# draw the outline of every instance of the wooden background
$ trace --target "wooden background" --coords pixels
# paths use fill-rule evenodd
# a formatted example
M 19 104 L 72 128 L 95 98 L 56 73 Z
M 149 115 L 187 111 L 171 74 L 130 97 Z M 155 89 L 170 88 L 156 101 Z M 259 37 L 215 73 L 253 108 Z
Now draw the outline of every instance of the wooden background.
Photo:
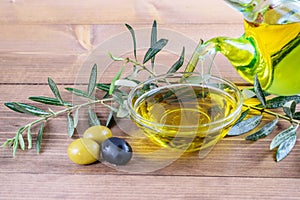
M 112 1 L 94 0 L 64 0 L 60 1 L 42 0 L 1 0 L 0 5 L 0 143 L 13 136 L 19 127 L 35 119 L 12 112 L 3 106 L 3 102 L 12 101 L 29 102 L 26 97 L 41 95 L 51 95 L 47 85 L 47 77 L 54 79 L 60 88 L 74 85 L 77 81 L 83 65 L 96 48 L 102 45 L 127 32 L 124 24 L 128 23 L 137 29 L 150 28 L 155 18 L 159 28 L 176 32 L 197 43 L 200 38 L 206 40 L 212 37 L 222 35 L 237 37 L 243 33 L 242 16 L 230 8 L 221 0 L 199 1 L 159 0 L 116 0 Z M 244 137 L 226 138 L 216 145 L 215 149 L 203 160 L 197 159 L 197 154 L 187 154 L 165 168 L 147 174 L 120 172 L 100 163 L 87 166 L 79 166 L 71 163 L 66 154 L 66 148 L 73 139 L 67 138 L 65 117 L 58 117 L 46 126 L 42 154 L 37 156 L 34 150 L 18 151 L 17 158 L 12 158 L 12 149 L 0 148 L 0 199 L 167 199 L 299 199 L 300 150 L 297 146 L 285 160 L 279 163 L 274 162 L 274 153 L 268 150 L 269 144 L 274 135 L 254 143 L 245 142 Z M 222 76 L 240 84 L 244 83 L 224 58 L 220 57 L 216 63 Z M 106 66 L 98 66 L 106 72 L 105 80 L 109 81 L 115 73 L 115 69 L 107 70 Z M 276 131 L 289 125 L 281 122 Z M 64 98 L 71 100 L 71 96 L 63 91 Z M 113 49 L 118 49 L 118 44 L 113 43 Z M 118 131 L 117 126 L 112 129 Z

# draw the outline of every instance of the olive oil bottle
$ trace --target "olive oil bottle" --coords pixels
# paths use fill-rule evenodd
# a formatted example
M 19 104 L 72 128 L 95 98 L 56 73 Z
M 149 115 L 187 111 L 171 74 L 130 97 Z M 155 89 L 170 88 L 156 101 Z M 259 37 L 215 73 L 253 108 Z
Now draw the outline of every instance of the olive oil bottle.
M 240 38 L 219 37 L 213 38 L 207 41 L 203 44 L 197 47 L 195 56 L 203 58 L 208 54 L 219 52 L 223 54 L 231 63 L 240 75 L 248 82 L 253 83 L 256 73 L 265 91 L 279 95 L 289 95 L 300 94 L 300 86 L 299 82 L 300 74 L 300 2 L 297 0 L 269 0 L 265 1 L 253 0 L 246 3 L 240 0 L 226 0 L 231 6 L 243 13 L 245 19 L 244 24 L 245 32 Z M 192 71 L 194 66 L 188 66 L 187 71 Z

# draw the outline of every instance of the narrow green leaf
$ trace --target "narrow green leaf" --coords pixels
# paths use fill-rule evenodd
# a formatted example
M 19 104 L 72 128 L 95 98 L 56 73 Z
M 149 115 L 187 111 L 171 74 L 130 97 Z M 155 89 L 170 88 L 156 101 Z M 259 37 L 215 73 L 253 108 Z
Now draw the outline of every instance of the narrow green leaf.
M 18 141 L 19 139 L 19 145 L 22 150 L 25 150 L 25 144 L 24 139 L 22 134 L 19 134 Z
M 8 139 L 0 146 L 3 147 L 9 146 L 9 147 L 13 145 L 14 141 L 14 139 Z
M 244 100 L 246 100 L 252 98 L 256 96 L 255 92 L 253 92 L 253 91 L 248 89 L 244 89 L 243 91 L 242 89 L 242 93 Z
M 61 97 L 60 93 L 56 84 L 49 76 L 48 80 L 48 84 L 54 95 L 58 100 L 62 105 L 63 103 L 63 101 Z
M 50 113 L 42 109 L 38 108 L 37 107 L 22 103 L 16 102 L 6 102 L 5 105 L 6 106 L 12 110 L 16 111 L 17 112 L 30 114 L 34 115 L 39 116 L 49 115 Z
M 111 85 L 110 84 L 109 94 L 111 95 L 113 92 L 115 88 L 115 83 L 120 77 L 124 69 L 124 65 L 117 73 L 113 79 Z
M 290 101 L 284 104 L 283 106 L 283 110 L 286 114 L 286 115 L 292 119 L 294 116 L 296 109 L 296 103 L 293 99 L 292 101 Z
M 176 61 L 168 71 L 167 73 L 173 73 L 179 70 L 181 66 L 183 66 L 185 54 L 185 47 L 183 47 L 180 58 Z
M 116 80 L 115 83 L 116 86 L 122 86 L 129 87 L 133 87 L 137 86 L 137 83 L 131 80 L 123 79 L 118 79 L 120 80 Z
M 276 161 L 278 162 L 285 158 L 291 151 L 293 148 L 295 146 L 297 137 L 295 133 L 294 135 L 293 135 L 289 138 L 280 144 L 277 150 L 276 155 Z
M 153 47 L 157 41 L 157 24 L 155 19 L 153 22 L 151 33 L 151 47 Z M 154 69 L 155 57 L 154 55 L 151 59 L 151 63 L 152 69 Z
M 297 120 L 300 120 L 300 112 L 296 112 L 295 111 L 294 116 L 293 118 Z
M 274 137 L 270 145 L 270 150 L 274 149 L 275 148 L 281 144 L 281 143 L 285 141 L 293 135 L 296 134 L 296 130 L 298 129 L 298 126 L 295 126 L 291 125 L 290 127 L 282 131 L 275 136 L 277 137 Z
M 74 128 L 76 128 L 78 124 L 79 118 L 79 108 L 77 108 L 76 110 L 75 108 L 74 115 Z
M 88 96 L 92 97 L 92 95 L 94 91 L 96 85 L 97 77 L 97 66 L 98 65 L 94 64 L 93 68 L 92 68 L 89 80 L 88 88 L 87 92 Z
M 137 61 L 136 47 L 136 38 L 134 30 L 129 24 L 125 24 L 125 25 L 130 32 L 132 37 L 134 49 L 133 53 L 134 51 L 134 56 Z
M 31 149 L 32 147 L 32 139 L 31 130 L 31 126 L 29 126 L 27 130 L 27 135 L 28 149 Z
M 99 84 L 96 84 L 96 87 L 101 90 L 105 92 L 109 92 L 110 85 L 105 84 L 101 83 L 97 83 Z
M 197 65 L 199 60 L 200 55 L 199 52 L 201 48 L 202 50 L 203 46 L 204 45 L 202 45 L 204 41 L 201 39 L 200 39 L 198 44 L 197 45 L 197 46 L 194 51 L 191 58 L 190 59 L 184 71 L 187 72 L 193 72 Z
M 264 108 L 265 106 L 266 108 L 266 101 L 265 94 L 264 96 L 263 90 L 259 81 L 257 74 L 255 75 L 254 86 L 254 90 L 258 99 Z
M 300 103 L 300 96 L 296 95 L 292 96 L 281 96 L 275 97 L 266 101 L 266 108 L 269 109 L 274 109 L 283 107 L 284 104 L 290 101 L 294 100 L 296 103 L 296 104 Z M 263 105 L 260 104 L 255 106 L 260 107 Z
M 242 121 L 232 126 L 228 133 L 226 134 L 229 136 L 234 136 L 241 135 L 248 132 L 252 130 L 260 124 L 262 117 L 262 115 L 257 115 Z
M 126 59 L 122 58 L 113 56 L 112 53 L 109 52 L 109 56 L 112 60 L 117 61 L 123 61 Z
M 41 149 L 42 141 L 42 139 L 44 131 L 45 126 L 45 122 L 41 123 L 41 124 L 38 134 L 36 141 L 36 150 L 37 154 L 39 154 Z
M 246 140 L 250 140 L 255 141 L 261 138 L 265 137 L 271 133 L 275 128 L 277 123 L 278 123 L 278 116 L 277 118 L 270 122 L 266 124 L 262 127 L 256 132 L 252 134 L 247 136 L 246 139 Z
M 68 125 L 67 126 L 68 137 L 70 137 L 70 139 L 73 135 L 75 129 L 74 125 L 74 121 L 73 118 L 69 112 L 67 115 L 68 124 L 67 122 Z
M 30 100 L 41 103 L 50 105 L 59 106 L 66 106 L 71 107 L 73 106 L 72 103 L 64 101 L 63 100 L 63 105 L 58 99 L 49 97 L 41 96 L 32 96 L 28 98 L 30 99 Z
M 95 112 L 89 107 L 88 110 L 89 124 L 91 126 L 101 125 L 101 124 Z
M 110 112 L 107 119 L 106 124 L 106 126 L 107 128 L 112 120 L 113 116 L 113 110 L 110 110 Z
M 13 141 L 13 157 L 15 157 L 19 144 L 19 139 L 21 134 L 22 136 L 23 131 L 24 133 L 25 127 L 20 127 L 22 128 L 19 128 L 15 138 Z
M 96 98 L 92 96 L 89 96 L 86 92 L 75 88 L 70 88 L 68 87 L 64 89 L 66 89 L 66 90 L 77 96 L 78 96 L 90 99 L 95 100 Z
M 144 57 L 143 64 L 144 64 L 152 58 L 159 52 L 160 52 L 167 43 L 169 41 L 166 39 L 161 39 L 157 41 L 153 46 L 149 48 Z
M 234 123 L 237 124 L 244 120 L 244 119 L 247 115 L 249 113 L 250 109 L 249 108 L 247 109 L 241 113 L 240 118 L 239 116 L 238 120 Z

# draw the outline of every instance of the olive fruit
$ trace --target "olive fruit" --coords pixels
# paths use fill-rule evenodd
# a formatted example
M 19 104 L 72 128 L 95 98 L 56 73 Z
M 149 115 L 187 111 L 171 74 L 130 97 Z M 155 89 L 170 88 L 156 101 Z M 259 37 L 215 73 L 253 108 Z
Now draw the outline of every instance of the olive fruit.
M 100 125 L 95 125 L 97 126 L 92 126 L 85 130 L 84 135 L 83 133 L 83 138 L 88 138 L 93 140 L 100 144 L 106 139 L 112 137 L 112 133 L 110 129 L 108 127 Z
M 74 163 L 79 164 L 85 165 L 86 164 L 90 164 L 96 162 L 98 159 L 99 158 L 100 146 L 98 143 L 91 139 L 85 138 L 80 138 L 75 140 L 69 145 L 67 150 L 68 156 Z
M 108 162 L 112 164 L 119 165 L 124 165 L 128 163 L 132 157 L 132 149 L 130 145 L 124 140 L 120 138 L 116 137 L 112 137 L 107 139 L 101 144 L 101 154 L 103 159 Z

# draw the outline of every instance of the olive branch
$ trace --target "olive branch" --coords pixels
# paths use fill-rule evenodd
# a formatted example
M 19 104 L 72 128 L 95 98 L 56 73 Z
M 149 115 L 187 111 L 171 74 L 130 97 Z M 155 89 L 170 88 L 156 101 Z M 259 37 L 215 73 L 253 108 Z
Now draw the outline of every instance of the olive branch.
M 22 151 L 26 149 L 25 140 L 24 138 L 27 134 L 27 148 L 31 149 L 33 145 L 32 132 L 31 130 L 33 126 L 40 124 L 35 143 L 36 152 L 40 153 L 44 129 L 47 121 L 63 114 L 67 116 L 67 133 L 68 137 L 72 137 L 78 124 L 79 109 L 88 108 L 89 125 L 100 125 L 100 121 L 96 113 L 92 107 L 95 104 L 100 104 L 111 110 L 105 123 L 108 127 L 114 114 L 118 117 L 128 117 L 128 111 L 126 101 L 128 93 L 120 90 L 120 87 L 134 88 L 139 82 L 136 78 L 141 71 L 147 71 L 151 77 L 156 77 L 155 68 L 155 57 L 168 43 L 167 39 L 157 39 L 157 25 L 155 20 L 152 25 L 150 46 L 145 54 L 142 62 L 139 62 L 137 56 L 137 43 L 134 29 L 129 24 L 124 24 L 131 34 L 133 42 L 133 59 L 128 57 L 126 58 L 116 57 L 109 53 L 110 58 L 114 61 L 122 63 L 121 67 L 112 80 L 111 84 L 97 83 L 97 66 L 95 63 L 91 70 L 88 86 L 86 91 L 69 87 L 64 89 L 76 96 L 86 99 L 87 101 L 81 104 L 75 105 L 63 99 L 56 83 L 50 78 L 48 78 L 48 84 L 54 96 L 55 97 L 35 96 L 29 97 L 29 100 L 40 103 L 55 106 L 62 107 L 62 109 L 56 112 L 49 108 L 46 110 L 27 104 L 19 102 L 6 102 L 5 106 L 16 112 L 33 115 L 39 118 L 19 128 L 14 137 L 7 139 L 2 146 L 9 146 L 13 148 L 13 156 L 15 156 L 19 147 Z M 276 161 L 280 161 L 288 155 L 295 145 L 297 136 L 296 132 L 299 126 L 300 112 L 296 112 L 296 104 L 300 103 L 300 96 L 276 96 L 267 100 L 266 99 L 267 94 L 263 90 L 256 75 L 254 82 L 254 89 L 242 89 L 245 99 L 254 98 L 259 100 L 261 104 L 253 105 L 248 105 L 244 102 L 245 111 L 242 112 L 239 119 L 232 126 L 226 136 L 235 136 L 250 133 L 245 139 L 255 141 L 267 136 L 273 132 L 280 118 L 290 123 L 290 127 L 277 134 L 273 139 L 270 145 L 270 150 L 277 148 L 276 155 Z M 201 39 L 199 44 L 188 63 L 184 71 L 190 72 L 194 71 L 199 59 L 197 52 L 197 48 L 204 42 Z M 179 70 L 183 66 L 185 59 L 185 48 L 183 47 L 181 54 L 177 61 L 171 66 L 167 73 L 173 73 Z M 275 119 L 257 129 L 261 122 L 264 114 L 274 115 Z M 125 78 L 121 78 L 123 71 L 130 64 L 133 72 Z M 98 89 L 105 93 L 100 99 L 94 95 Z M 249 117 L 249 113 L 254 110 L 260 112 L 260 115 L 256 115 Z M 285 114 L 283 115 L 271 110 L 282 108 Z M 116 102 L 119 106 L 117 107 L 111 106 L 110 102 Z

